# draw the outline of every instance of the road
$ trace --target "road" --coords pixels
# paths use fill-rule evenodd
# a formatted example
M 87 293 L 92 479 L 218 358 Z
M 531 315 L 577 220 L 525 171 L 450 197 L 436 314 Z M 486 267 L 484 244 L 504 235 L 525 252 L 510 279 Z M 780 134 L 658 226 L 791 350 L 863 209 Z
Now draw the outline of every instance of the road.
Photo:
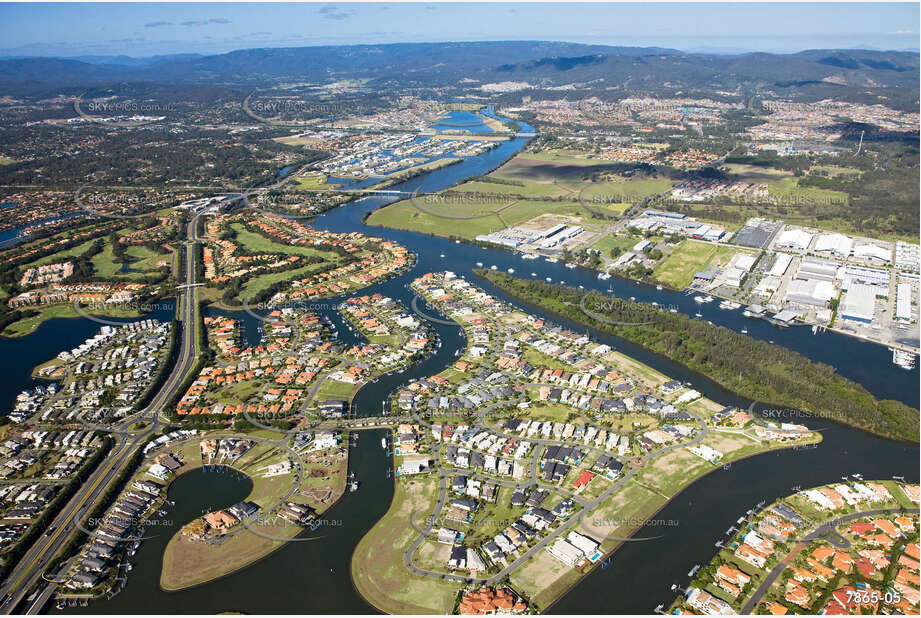
M 0 613 L 12 614 L 28 593 L 44 574 L 45 569 L 57 551 L 77 530 L 77 522 L 82 519 L 108 487 L 123 470 L 136 450 L 153 432 L 158 431 L 162 423 L 160 414 L 182 384 L 186 375 L 195 363 L 198 322 L 196 318 L 198 301 L 197 286 L 186 286 L 179 290 L 176 311 L 182 325 L 182 339 L 177 360 L 168 378 L 143 412 L 123 422 L 115 428 L 116 442 L 111 451 L 58 514 L 48 528 L 50 532 L 40 537 L 30 548 L 0 587 Z M 186 264 L 185 283 L 195 284 L 195 253 L 188 244 L 186 252 Z M 144 431 L 132 434 L 120 431 L 126 428 L 121 425 L 133 423 L 139 416 L 152 420 L 151 425 Z M 198 214 L 189 221 L 187 228 L 187 240 L 193 244 L 197 239 Z M 49 598 L 57 584 L 48 583 L 39 596 L 39 600 Z M 31 614 L 40 611 L 41 607 L 36 603 L 28 609 Z
M 843 516 L 821 526 L 803 538 L 803 542 L 807 543 L 818 539 L 829 533 L 834 533 L 836 527 L 849 521 L 866 517 L 884 515 L 901 512 L 897 507 L 887 509 L 877 509 L 855 513 Z M 741 614 L 752 614 L 755 606 L 787 567 L 789 556 L 776 565 L 742 608 Z M 798 544 L 794 554 L 802 550 L 804 544 Z M 920 509 L 905 509 L 910 513 L 918 513 Z

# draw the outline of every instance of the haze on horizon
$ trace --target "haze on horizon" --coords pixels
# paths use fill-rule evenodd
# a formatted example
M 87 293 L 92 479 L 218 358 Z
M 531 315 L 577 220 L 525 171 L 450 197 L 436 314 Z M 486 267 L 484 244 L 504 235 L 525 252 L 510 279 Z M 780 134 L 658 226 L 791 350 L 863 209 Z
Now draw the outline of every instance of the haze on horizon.
M 339 3 L 289 4 L 205 3 L 0 4 L 0 56 L 146 56 L 183 53 L 212 54 L 247 48 L 458 41 L 538 40 L 623 46 L 654 46 L 706 53 L 736 53 L 758 51 L 789 53 L 815 48 L 918 50 L 919 3 L 808 3 L 777 4 L 615 3 L 575 4 Z

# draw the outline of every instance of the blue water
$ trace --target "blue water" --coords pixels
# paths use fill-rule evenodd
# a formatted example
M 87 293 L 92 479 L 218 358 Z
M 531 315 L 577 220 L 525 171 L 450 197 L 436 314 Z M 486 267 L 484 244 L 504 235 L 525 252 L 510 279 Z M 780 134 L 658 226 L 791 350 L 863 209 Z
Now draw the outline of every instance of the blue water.
M 475 133 L 492 133 L 492 131 L 475 113 L 462 111 L 453 111 L 448 113 L 447 117 L 443 119 L 438 123 L 430 127 L 441 131 L 460 130 Z

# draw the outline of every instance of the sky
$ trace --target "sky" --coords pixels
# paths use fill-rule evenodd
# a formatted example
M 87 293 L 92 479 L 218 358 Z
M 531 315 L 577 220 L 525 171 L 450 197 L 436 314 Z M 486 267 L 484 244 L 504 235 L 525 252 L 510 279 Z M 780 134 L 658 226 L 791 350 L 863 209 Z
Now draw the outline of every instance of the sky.
M 725 52 L 753 51 L 792 52 L 815 48 L 919 49 L 919 3 L 619 3 L 563 4 L 541 3 L 323 3 L 238 3 L 0 3 L 0 56 L 45 56 L 126 55 L 136 57 L 180 53 L 214 54 L 245 48 L 408 42 L 515 40 L 544 40 L 628 46 L 660 46 L 688 51 Z

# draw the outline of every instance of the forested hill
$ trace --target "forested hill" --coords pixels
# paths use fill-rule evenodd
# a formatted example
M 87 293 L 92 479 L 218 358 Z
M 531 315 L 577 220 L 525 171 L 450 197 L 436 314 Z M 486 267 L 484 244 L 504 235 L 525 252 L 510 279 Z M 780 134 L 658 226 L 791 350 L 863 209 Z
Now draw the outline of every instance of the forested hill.
M 836 420 L 886 437 L 912 442 L 919 442 L 919 411 L 900 402 L 889 400 L 877 401 L 864 387 L 836 373 L 833 367 L 812 361 L 789 349 L 752 338 L 723 327 L 657 309 L 649 304 L 631 302 L 598 294 L 584 292 L 570 287 L 522 279 L 489 270 L 476 270 L 477 274 L 487 279 L 507 293 L 579 324 L 626 339 L 702 374 L 738 395 L 778 407 L 808 411 L 817 416 Z M 644 324 L 627 326 L 616 325 L 591 317 L 589 313 L 602 314 L 606 320 Z M 605 307 L 595 312 L 592 307 Z
M 673 95 L 697 91 L 758 92 L 767 96 L 868 101 L 917 108 L 919 59 L 918 53 L 862 50 L 813 50 L 792 54 L 753 53 L 733 55 L 696 54 L 655 47 L 624 47 L 541 41 L 490 41 L 247 49 L 207 56 L 177 55 L 147 60 L 118 57 L 90 59 L 26 58 L 0 59 L 0 84 L 46 86 L 86 85 L 122 81 L 147 81 L 178 84 L 205 83 L 255 87 L 266 87 L 291 80 L 325 83 L 346 79 L 367 79 L 376 87 L 475 87 L 487 83 L 510 81 L 524 83 L 535 89 L 568 86 L 580 89 L 591 87 L 612 95 L 619 91 Z

